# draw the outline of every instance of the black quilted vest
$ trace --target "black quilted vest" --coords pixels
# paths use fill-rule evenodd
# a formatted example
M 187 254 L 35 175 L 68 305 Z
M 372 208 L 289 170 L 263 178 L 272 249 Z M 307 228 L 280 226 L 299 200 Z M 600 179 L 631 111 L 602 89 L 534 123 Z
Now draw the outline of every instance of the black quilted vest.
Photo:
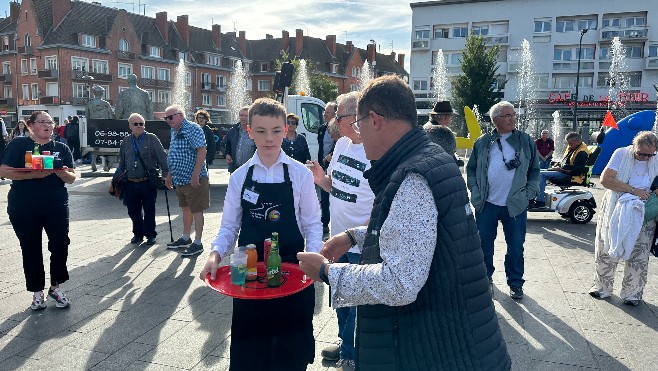
M 478 234 L 469 202 L 465 183 L 452 157 L 436 145 L 430 142 L 421 130 L 415 129 L 408 133 L 364 174 L 376 196 L 366 239 L 362 248 L 361 264 L 375 264 L 381 262 L 379 246 L 379 230 L 389 214 L 392 201 L 400 185 L 408 173 L 417 173 L 427 180 L 432 191 L 438 212 L 438 230 L 435 250 L 428 278 L 414 302 L 405 306 L 365 305 L 357 308 L 357 371 L 456 370 L 507 370 L 511 368 L 511 361 L 501 334 L 491 296 Z

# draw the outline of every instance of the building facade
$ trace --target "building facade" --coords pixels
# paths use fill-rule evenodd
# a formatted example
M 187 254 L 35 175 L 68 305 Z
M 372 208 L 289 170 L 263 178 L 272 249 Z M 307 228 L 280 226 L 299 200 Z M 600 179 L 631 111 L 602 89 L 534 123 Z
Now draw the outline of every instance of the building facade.
M 114 106 L 121 91 L 128 88 L 127 75 L 137 75 L 139 86 L 150 93 L 155 111 L 161 111 L 174 101 L 174 95 L 182 94 L 187 107 L 191 111 L 201 108 L 208 110 L 215 124 L 230 124 L 227 102 L 227 88 L 236 63 L 241 62 L 248 76 L 245 87 L 252 99 L 270 95 L 276 62 L 286 52 L 290 58 L 304 58 L 317 62 L 318 70 L 338 85 L 337 95 L 351 90 L 359 76 L 357 68 L 367 59 L 376 66 L 376 74 L 396 74 L 409 77 L 403 66 L 404 55 L 375 53 L 375 45 L 368 45 L 367 50 L 355 48 L 349 40 L 345 45 L 336 43 L 336 35 L 328 35 L 325 40 L 305 36 L 299 28 L 293 38 L 285 29 L 279 39 L 269 35 L 263 40 L 247 40 L 245 31 L 223 33 L 218 23 L 209 30 L 190 25 L 188 15 L 178 15 L 175 21 L 168 18 L 167 12 L 157 13 L 155 18 L 103 6 L 98 3 L 67 0 L 24 0 L 20 2 L 10 2 L 10 15 L 0 21 L 0 62 L 2 69 L 0 76 L 0 115 L 12 126 L 17 120 L 28 116 L 35 110 L 47 110 L 58 122 L 70 114 L 83 115 L 91 84 L 105 87 L 105 98 Z
M 590 1 L 556 0 L 548 1 L 528 0 L 444 0 L 411 4 L 412 12 L 412 23 L 410 69 L 410 83 L 418 100 L 420 113 L 427 111 L 426 104 L 431 101 L 431 78 L 438 50 L 443 50 L 449 75 L 455 76 L 461 73 L 460 62 L 467 34 L 481 35 L 487 45 L 499 45 L 498 70 L 500 81 L 506 81 L 501 97 L 518 105 L 520 98 L 521 44 L 526 39 L 529 43 L 533 64 L 531 87 L 534 100 L 531 108 L 539 121 L 534 130 L 549 127 L 553 120 L 552 114 L 558 110 L 562 120 L 572 124 L 576 86 L 578 81 L 577 112 L 579 126 L 599 127 L 610 104 L 617 119 L 634 112 L 646 109 L 656 109 L 656 90 L 653 85 L 658 82 L 658 8 L 643 0 L 599 0 L 594 7 Z M 619 36 L 625 55 L 623 73 L 625 88 L 610 86 L 610 72 L 612 61 L 612 41 Z M 577 67 L 580 53 L 580 73 Z M 490 107 L 481 107 L 482 112 Z

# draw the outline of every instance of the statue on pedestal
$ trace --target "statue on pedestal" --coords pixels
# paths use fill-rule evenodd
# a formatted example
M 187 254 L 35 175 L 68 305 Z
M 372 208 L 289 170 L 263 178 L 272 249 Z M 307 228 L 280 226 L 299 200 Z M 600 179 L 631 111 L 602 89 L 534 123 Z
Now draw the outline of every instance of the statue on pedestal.
M 111 106 L 109 102 L 103 99 L 102 98 L 104 94 L 105 89 L 101 86 L 95 85 L 93 89 L 94 98 L 89 101 L 86 106 L 85 111 L 85 117 L 88 119 L 114 119 L 114 113 Z
M 136 86 L 137 78 L 135 74 L 129 74 L 127 80 L 128 80 L 129 88 L 120 93 L 118 102 L 116 106 L 115 115 L 116 119 L 128 119 L 132 113 L 138 113 L 142 115 L 145 120 L 152 120 L 153 118 L 152 101 L 147 91 Z

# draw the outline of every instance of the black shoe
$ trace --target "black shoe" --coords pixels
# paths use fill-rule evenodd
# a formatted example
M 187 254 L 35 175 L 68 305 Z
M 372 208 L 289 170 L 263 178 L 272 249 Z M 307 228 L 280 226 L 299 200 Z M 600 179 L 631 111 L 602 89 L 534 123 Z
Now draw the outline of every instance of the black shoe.
M 524 294 L 523 295 L 523 290 L 521 286 L 517 286 L 511 285 L 510 288 L 510 294 L 509 294 L 512 299 L 518 300 L 523 298 Z
M 144 237 L 135 235 L 130 241 L 131 244 L 140 244 L 143 240 L 143 238 Z
M 340 358 L 340 341 L 339 343 L 335 343 L 330 345 L 326 347 L 321 351 L 321 355 L 325 360 L 330 361 L 338 361 Z
M 203 245 L 201 244 L 191 243 L 181 254 L 182 257 L 190 257 L 198 255 L 202 252 L 203 252 Z
M 624 299 L 623 302 L 625 305 L 634 306 L 638 306 L 640 302 L 640 300 L 636 299 Z
M 186 240 L 182 238 L 184 237 L 180 237 L 179 239 L 173 242 L 167 244 L 167 249 L 177 249 L 181 247 L 190 245 L 192 242 L 193 241 L 189 238 Z
M 155 244 L 155 237 L 147 237 L 146 241 L 146 245 L 147 245 L 151 246 Z

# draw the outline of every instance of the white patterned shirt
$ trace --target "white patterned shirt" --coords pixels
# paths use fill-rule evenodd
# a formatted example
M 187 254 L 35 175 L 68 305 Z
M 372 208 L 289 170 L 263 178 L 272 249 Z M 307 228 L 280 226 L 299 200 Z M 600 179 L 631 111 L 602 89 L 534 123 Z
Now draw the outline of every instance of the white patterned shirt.
M 415 301 L 418 293 L 425 284 L 428 276 L 436 245 L 438 213 L 432 192 L 425 178 L 417 174 L 408 174 L 400 186 L 392 202 L 390 211 L 380 230 L 379 243 L 382 263 L 363 265 L 336 263 L 329 266 L 329 279 L 332 289 L 332 305 L 337 308 L 352 306 L 382 304 L 392 306 L 406 305 Z M 366 227 L 355 228 L 355 236 L 358 244 L 362 245 L 365 239 Z

